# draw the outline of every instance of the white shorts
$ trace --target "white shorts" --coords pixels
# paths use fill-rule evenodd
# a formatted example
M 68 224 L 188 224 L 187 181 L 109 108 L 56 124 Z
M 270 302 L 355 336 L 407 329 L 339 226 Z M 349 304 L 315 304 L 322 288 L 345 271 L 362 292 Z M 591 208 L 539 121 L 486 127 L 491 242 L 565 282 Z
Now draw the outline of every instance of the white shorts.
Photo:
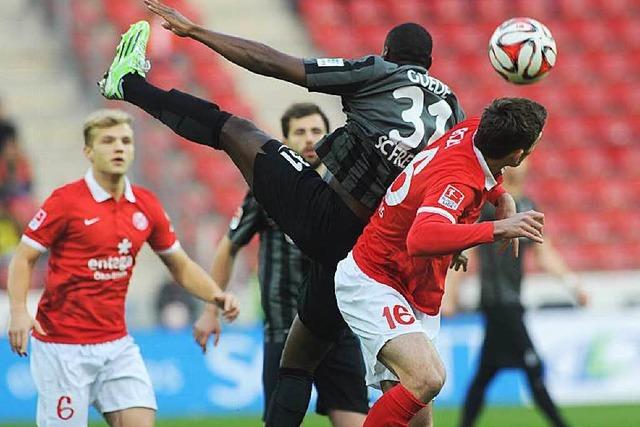
M 397 291 L 390 286 L 379 283 L 362 272 L 354 260 L 351 251 L 347 257 L 338 264 L 335 279 L 337 304 L 346 322 L 352 330 L 360 339 L 366 370 L 366 384 L 379 389 L 381 381 L 399 381 L 398 377 L 381 363 L 377 358 L 378 353 L 387 341 L 402 335 L 412 333 L 424 333 L 429 340 L 434 340 L 438 334 L 440 327 L 440 315 L 430 316 L 416 309 Z
M 104 343 L 87 345 L 48 343 L 32 337 L 30 369 L 38 392 L 37 423 L 38 427 L 79 427 L 88 425 L 88 410 L 91 403 L 101 414 L 136 407 L 157 409 L 154 391 L 138 347 L 131 336 L 126 336 L 120 339 Z

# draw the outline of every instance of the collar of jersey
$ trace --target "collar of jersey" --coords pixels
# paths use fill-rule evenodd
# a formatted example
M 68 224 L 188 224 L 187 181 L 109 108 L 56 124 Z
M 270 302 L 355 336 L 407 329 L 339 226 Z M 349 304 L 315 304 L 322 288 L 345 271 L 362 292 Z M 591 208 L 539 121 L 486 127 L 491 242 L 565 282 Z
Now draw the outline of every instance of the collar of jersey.
M 91 167 L 85 175 L 84 179 L 95 201 L 100 203 L 105 201 L 113 197 L 109 193 L 100 186 L 93 175 Z M 125 199 L 132 203 L 135 203 L 136 199 L 132 189 L 130 182 L 126 176 L 125 178 L 125 189 L 124 193 Z
M 481 168 L 483 170 L 485 177 L 485 189 L 490 190 L 497 185 L 497 181 L 489 168 L 483 155 L 479 149 L 473 144 L 472 144 L 474 152 L 477 158 Z

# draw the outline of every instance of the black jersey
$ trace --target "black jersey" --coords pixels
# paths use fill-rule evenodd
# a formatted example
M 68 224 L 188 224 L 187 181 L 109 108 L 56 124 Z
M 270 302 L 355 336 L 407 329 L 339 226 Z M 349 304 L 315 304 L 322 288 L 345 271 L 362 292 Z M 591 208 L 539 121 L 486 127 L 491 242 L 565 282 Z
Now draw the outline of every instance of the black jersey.
M 371 209 L 375 209 L 390 184 L 424 146 L 435 140 L 456 124 L 464 119 L 464 114 L 454 94 L 448 86 L 428 73 L 426 69 L 415 65 L 400 65 L 386 61 L 381 56 L 368 56 L 355 60 L 349 60 L 337 58 L 305 59 L 307 87 L 312 91 L 341 95 L 343 110 L 347 117 L 346 125 L 330 134 L 318 143 L 316 151 L 329 170 L 347 191 L 355 198 Z
M 523 260 L 531 242 L 527 239 L 521 237 L 519 247 L 519 257 L 515 258 L 509 249 L 500 253 L 499 249 L 503 242 L 480 245 L 479 249 L 481 293 L 480 308 L 489 308 L 507 306 L 521 306 L 521 285 L 523 277 Z M 516 200 L 517 212 L 523 212 L 536 209 L 533 203 L 529 198 L 524 197 Z M 480 221 L 491 221 L 495 219 L 495 207 L 487 202 L 483 207 Z
M 310 262 L 294 244 L 278 227 L 269 217 L 250 192 L 245 198 L 236 215 L 231 222 L 228 236 L 234 245 L 241 247 L 249 243 L 253 236 L 258 233 L 260 237 L 258 276 L 261 294 L 261 303 L 265 317 L 265 340 L 269 342 L 284 342 L 289 329 L 297 311 L 297 301 L 304 274 Z

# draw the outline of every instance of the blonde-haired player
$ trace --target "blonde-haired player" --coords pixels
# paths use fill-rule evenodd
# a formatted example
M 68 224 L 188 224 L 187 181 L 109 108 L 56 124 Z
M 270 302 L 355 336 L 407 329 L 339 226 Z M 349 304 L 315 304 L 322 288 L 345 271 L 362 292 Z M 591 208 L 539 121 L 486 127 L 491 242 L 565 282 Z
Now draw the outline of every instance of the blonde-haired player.
M 9 338 L 12 351 L 22 356 L 26 355 L 28 338 L 31 331 L 31 370 L 38 393 L 37 426 L 87 426 L 89 404 L 94 405 L 112 427 L 141 427 L 154 425 L 156 405 L 155 395 L 138 347 L 127 332 L 124 315 L 126 294 L 138 251 L 146 240 L 164 262 L 177 282 L 197 298 L 219 305 L 227 319 L 232 320 L 238 315 L 237 301 L 232 295 L 224 292 L 181 248 L 169 219 L 156 196 L 148 190 L 131 184 L 125 175 L 134 158 L 134 137 L 131 117 L 123 111 L 107 109 L 93 112 L 84 123 L 84 154 L 92 165 L 83 178 L 54 190 L 27 226 L 9 268 L 8 289 L 10 301 L 10 317 Z M 49 266 L 46 281 L 35 320 L 26 310 L 26 297 L 34 264 L 41 254 L 50 251 Z

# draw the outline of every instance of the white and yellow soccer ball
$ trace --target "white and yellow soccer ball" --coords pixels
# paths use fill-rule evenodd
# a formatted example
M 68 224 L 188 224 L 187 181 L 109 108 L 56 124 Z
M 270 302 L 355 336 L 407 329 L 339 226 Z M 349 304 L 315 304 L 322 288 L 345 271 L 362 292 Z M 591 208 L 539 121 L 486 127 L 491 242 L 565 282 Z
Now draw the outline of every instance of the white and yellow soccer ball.
M 517 84 L 528 84 L 536 82 L 548 74 L 555 64 L 557 53 L 556 43 L 551 33 L 547 27 L 538 21 L 531 18 L 519 17 L 507 20 L 497 27 L 490 40 L 489 47 L 489 59 L 494 69 L 504 78 L 508 81 Z

